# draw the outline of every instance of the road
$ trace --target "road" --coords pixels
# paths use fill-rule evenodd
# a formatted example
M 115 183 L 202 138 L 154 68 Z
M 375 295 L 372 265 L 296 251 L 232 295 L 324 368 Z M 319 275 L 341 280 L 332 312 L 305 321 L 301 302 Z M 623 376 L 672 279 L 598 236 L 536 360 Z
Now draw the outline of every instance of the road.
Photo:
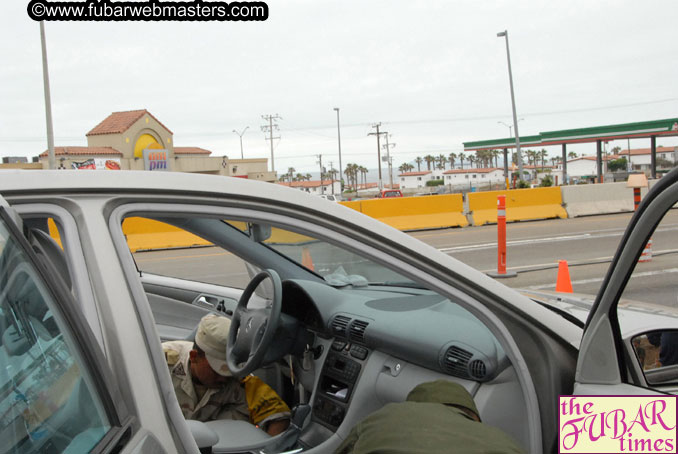
M 507 256 L 508 270 L 518 272 L 517 277 L 500 280 L 507 286 L 519 288 L 554 290 L 557 277 L 558 260 L 568 261 L 574 291 L 578 293 L 596 294 L 631 217 L 631 213 L 610 215 L 511 223 L 507 225 Z M 624 297 L 674 306 L 678 306 L 678 210 L 671 210 L 664 219 L 653 236 L 653 261 L 639 264 Z M 135 258 L 140 269 L 155 273 L 242 287 L 249 279 L 243 265 L 234 263 L 233 256 L 216 248 L 199 248 L 135 253 Z M 413 232 L 412 236 L 483 272 L 496 271 L 497 256 L 496 241 L 497 229 L 495 225 Z
M 568 261 L 574 292 L 596 294 L 632 215 L 632 213 L 512 223 L 507 225 L 507 269 L 518 273 L 517 277 L 500 280 L 509 287 L 554 290 L 557 277 L 559 259 Z M 627 289 L 626 297 L 665 304 L 677 305 L 678 257 L 678 210 L 672 210 L 664 218 L 653 236 L 653 258 L 652 262 L 639 264 Z M 496 225 L 411 233 L 417 238 L 469 265 L 485 272 L 497 270 Z

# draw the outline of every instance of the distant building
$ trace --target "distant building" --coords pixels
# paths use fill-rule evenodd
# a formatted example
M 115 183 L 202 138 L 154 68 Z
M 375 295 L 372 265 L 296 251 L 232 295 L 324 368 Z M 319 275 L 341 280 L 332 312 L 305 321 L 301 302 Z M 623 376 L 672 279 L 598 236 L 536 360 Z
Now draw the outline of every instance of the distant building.
M 579 180 L 596 180 L 598 173 L 597 164 L 597 160 L 595 156 L 582 156 L 567 161 L 567 175 L 571 182 Z M 605 173 L 606 166 L 605 163 L 613 158 L 609 156 L 603 156 L 604 169 L 601 173 Z M 559 165 L 557 169 L 562 175 L 562 165 Z
M 25 157 L 3 157 L 2 159 L 2 163 L 5 164 L 23 164 L 28 163 L 28 159 Z
M 320 195 L 321 194 L 341 194 L 341 184 L 340 180 L 323 180 L 322 182 L 319 180 L 312 181 L 311 179 L 307 181 L 280 182 L 277 183 L 277 184 L 301 190 L 308 193 Z
M 622 150 L 615 158 L 625 158 L 631 163 L 632 169 L 630 166 L 629 170 L 651 170 L 651 148 L 642 148 L 640 149 Z M 656 149 L 656 157 L 658 161 L 661 160 L 665 161 L 674 167 L 678 162 L 678 147 L 662 147 L 658 146 Z M 658 163 L 658 167 L 661 167 Z
M 426 187 L 426 182 L 432 180 L 442 178 L 442 171 L 433 172 L 433 171 L 428 170 L 426 171 L 406 172 L 398 174 L 400 189 L 416 189 Z
M 60 169 L 97 169 L 122 170 L 172 171 L 232 176 L 272 182 L 276 180 L 275 172 L 268 172 L 268 158 L 254 159 L 230 159 L 226 156 L 212 156 L 212 151 L 197 147 L 174 147 L 173 133 L 147 110 L 143 109 L 113 113 L 103 120 L 86 134 L 87 146 L 55 146 L 56 166 Z M 48 168 L 48 151 L 38 155 L 43 168 Z
M 505 183 L 504 172 L 503 168 L 470 168 L 466 169 L 454 169 L 443 172 L 444 180 L 445 185 L 454 187 L 459 186 L 465 187 L 472 186 L 482 186 L 501 183 Z

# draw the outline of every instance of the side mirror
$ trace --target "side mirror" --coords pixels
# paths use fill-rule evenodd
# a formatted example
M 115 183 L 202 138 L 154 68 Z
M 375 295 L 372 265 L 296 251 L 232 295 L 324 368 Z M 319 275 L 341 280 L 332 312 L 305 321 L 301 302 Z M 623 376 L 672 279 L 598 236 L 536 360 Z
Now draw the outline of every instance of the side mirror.
M 641 334 L 633 338 L 631 342 L 635 353 L 648 384 L 653 385 L 660 385 L 672 383 L 678 383 L 678 330 L 670 330 L 654 331 Z
M 271 237 L 272 230 L 270 225 L 263 224 L 259 224 L 251 223 L 249 226 L 249 233 L 252 240 L 258 243 L 265 241 Z

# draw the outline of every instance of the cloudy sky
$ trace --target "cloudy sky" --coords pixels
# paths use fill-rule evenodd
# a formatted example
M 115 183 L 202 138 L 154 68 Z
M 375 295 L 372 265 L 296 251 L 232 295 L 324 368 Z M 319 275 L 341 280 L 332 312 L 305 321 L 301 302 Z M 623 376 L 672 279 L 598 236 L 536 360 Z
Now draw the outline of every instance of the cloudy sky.
M 146 108 L 173 131 L 176 146 L 202 146 L 218 156 L 240 157 L 239 140 L 232 130 L 250 126 L 243 138 L 245 157 L 271 157 L 262 129 L 264 114 L 279 114 L 280 141 L 275 141 L 275 169 L 280 172 L 292 167 L 301 172 L 317 171 L 315 155 L 322 154 L 324 165 L 338 167 L 335 106 L 341 108 L 342 164 L 354 162 L 372 169 L 377 167 L 376 139 L 367 135 L 377 121 L 392 135 L 394 167 L 427 154 L 462 153 L 464 141 L 507 137 L 512 120 L 505 43 L 495 33 L 508 28 L 521 136 L 552 130 L 678 117 L 678 72 L 675 22 L 678 17 L 678 1 L 666 0 L 647 2 L 621 0 L 515 1 L 325 1 L 269 0 L 270 16 L 266 22 L 156 23 L 146 22 L 46 23 L 56 146 L 86 145 L 85 133 L 112 112 Z M 39 28 L 26 14 L 27 0 L 4 1 L 0 18 L 0 156 L 35 156 L 46 149 L 45 121 Z M 595 144 L 572 147 L 578 153 L 594 154 Z M 660 145 L 678 145 L 677 138 L 659 140 Z M 649 146 L 649 140 L 631 141 L 632 147 Z M 549 150 L 555 156 L 561 151 L 555 147 Z

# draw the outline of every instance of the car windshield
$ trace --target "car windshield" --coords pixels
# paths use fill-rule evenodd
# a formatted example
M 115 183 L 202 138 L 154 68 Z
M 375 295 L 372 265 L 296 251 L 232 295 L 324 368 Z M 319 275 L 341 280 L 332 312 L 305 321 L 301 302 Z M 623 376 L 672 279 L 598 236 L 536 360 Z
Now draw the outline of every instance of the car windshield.
M 299 234 L 283 229 L 274 227 L 271 231 L 270 237 L 262 242 L 267 246 L 288 259 L 323 277 L 330 285 L 337 286 L 351 285 L 355 286 L 378 285 L 392 285 L 412 287 L 420 286 L 408 278 L 347 249 L 313 237 Z

